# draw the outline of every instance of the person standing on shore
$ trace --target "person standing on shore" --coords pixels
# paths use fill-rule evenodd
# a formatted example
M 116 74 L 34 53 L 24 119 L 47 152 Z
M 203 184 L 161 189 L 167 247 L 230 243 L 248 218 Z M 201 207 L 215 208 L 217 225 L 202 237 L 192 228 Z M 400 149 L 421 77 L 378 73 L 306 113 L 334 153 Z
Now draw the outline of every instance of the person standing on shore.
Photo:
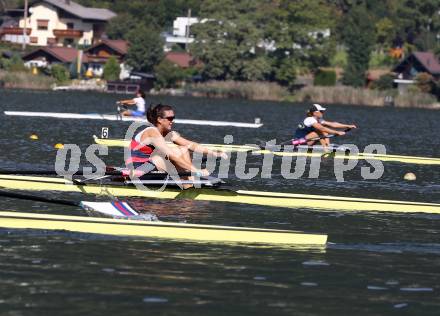
M 142 90 L 138 90 L 136 93 L 136 97 L 132 99 L 118 101 L 117 104 L 124 106 L 125 109 L 121 112 L 121 115 L 124 116 L 145 117 L 145 94 Z M 134 110 L 130 110 L 126 108 L 128 106 L 134 106 L 137 108 Z
M 319 104 L 313 104 L 311 108 L 307 111 L 307 116 L 298 126 L 295 132 L 295 140 L 305 140 L 306 145 L 313 146 L 319 141 L 321 145 L 325 148 L 329 147 L 330 143 L 330 139 L 325 136 L 332 135 L 341 136 L 345 135 L 345 131 L 335 130 L 340 128 L 345 129 L 350 129 L 357 128 L 356 125 L 350 124 L 345 124 L 337 122 L 333 122 L 322 119 L 326 109 Z

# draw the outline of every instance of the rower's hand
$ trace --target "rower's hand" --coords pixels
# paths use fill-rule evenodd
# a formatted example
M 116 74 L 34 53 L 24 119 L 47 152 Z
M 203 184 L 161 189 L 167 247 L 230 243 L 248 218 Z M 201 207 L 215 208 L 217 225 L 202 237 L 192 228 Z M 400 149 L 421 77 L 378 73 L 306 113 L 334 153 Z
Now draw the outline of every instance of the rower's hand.
M 346 133 L 343 131 L 337 131 L 336 135 L 339 136 L 344 136 Z
M 348 125 L 348 128 L 352 129 L 356 129 L 358 127 L 355 125 Z

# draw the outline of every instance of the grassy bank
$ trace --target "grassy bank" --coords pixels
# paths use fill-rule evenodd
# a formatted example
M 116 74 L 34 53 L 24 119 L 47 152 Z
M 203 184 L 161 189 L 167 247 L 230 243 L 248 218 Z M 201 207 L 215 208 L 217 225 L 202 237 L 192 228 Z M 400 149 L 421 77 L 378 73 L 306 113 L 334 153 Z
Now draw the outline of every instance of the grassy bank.
M 385 97 L 390 96 L 394 97 L 394 106 L 397 107 L 428 108 L 440 108 L 440 105 L 434 96 L 426 93 L 410 92 L 400 95 L 397 94 L 397 90 L 383 91 L 350 87 L 346 86 L 340 86 L 338 87 L 308 87 L 304 88 L 295 94 L 295 100 L 301 102 L 309 100 L 320 103 L 344 104 L 374 106 L 386 106 L 385 101 Z
M 55 83 L 55 79 L 53 78 L 41 75 L 33 75 L 28 72 L 20 72 L 0 71 L 0 81 L 5 88 L 33 89 L 51 89 L 51 86 Z
M 248 82 L 226 81 L 208 81 L 210 82 L 199 83 L 187 85 L 185 88 L 186 93 L 195 96 L 199 96 L 217 98 L 240 98 L 254 100 L 265 100 L 278 101 L 283 100 L 288 97 L 289 93 L 286 89 L 275 83 L 267 82 Z
M 285 88 L 275 83 L 265 82 L 246 82 L 224 81 L 210 81 L 204 83 L 190 84 L 185 87 L 185 93 L 194 96 L 199 96 L 215 98 L 240 98 L 254 100 L 283 101 L 314 102 L 332 104 L 344 104 L 374 106 L 386 106 L 385 97 L 390 96 L 394 97 L 394 107 L 432 108 L 440 108 L 440 106 L 435 97 L 429 94 L 411 91 L 399 96 L 397 90 L 382 91 L 344 86 L 324 87 L 306 87 L 298 91 L 293 94 L 288 92 Z

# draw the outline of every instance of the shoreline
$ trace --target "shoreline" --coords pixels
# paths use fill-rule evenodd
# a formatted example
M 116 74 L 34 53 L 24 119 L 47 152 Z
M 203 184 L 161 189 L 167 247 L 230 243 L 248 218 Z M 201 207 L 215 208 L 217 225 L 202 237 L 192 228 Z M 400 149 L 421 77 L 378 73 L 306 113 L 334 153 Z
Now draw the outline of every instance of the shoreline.
M 147 94 L 154 95 L 187 96 L 196 98 L 200 97 L 216 99 L 241 99 L 259 101 L 292 102 L 312 102 L 330 104 L 350 105 L 372 107 L 413 108 L 418 108 L 440 110 L 440 104 L 432 95 L 413 92 L 399 95 L 397 90 L 380 91 L 363 88 L 354 88 L 347 86 L 334 86 L 328 87 L 308 86 L 294 92 L 290 93 L 284 88 L 274 83 L 268 82 L 249 82 L 216 81 L 210 82 L 186 85 L 184 88 L 172 89 L 151 90 Z M 45 76 L 36 80 L 35 76 L 24 73 L 0 73 L 0 89 L 14 89 L 60 91 L 90 91 L 106 93 L 105 82 L 100 80 L 77 80 L 68 85 L 59 86 Z M 4 80 L 13 77 L 12 82 Z M 389 102 L 391 96 L 392 103 Z

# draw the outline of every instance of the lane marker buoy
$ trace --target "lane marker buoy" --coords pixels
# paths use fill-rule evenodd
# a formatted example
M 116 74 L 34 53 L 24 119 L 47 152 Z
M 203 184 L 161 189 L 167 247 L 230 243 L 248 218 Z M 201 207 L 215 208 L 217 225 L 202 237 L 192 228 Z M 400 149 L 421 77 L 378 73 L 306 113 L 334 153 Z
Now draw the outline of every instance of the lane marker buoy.
M 404 180 L 411 181 L 417 180 L 416 179 L 416 175 L 414 173 L 410 172 L 406 173 L 404 176 Z

